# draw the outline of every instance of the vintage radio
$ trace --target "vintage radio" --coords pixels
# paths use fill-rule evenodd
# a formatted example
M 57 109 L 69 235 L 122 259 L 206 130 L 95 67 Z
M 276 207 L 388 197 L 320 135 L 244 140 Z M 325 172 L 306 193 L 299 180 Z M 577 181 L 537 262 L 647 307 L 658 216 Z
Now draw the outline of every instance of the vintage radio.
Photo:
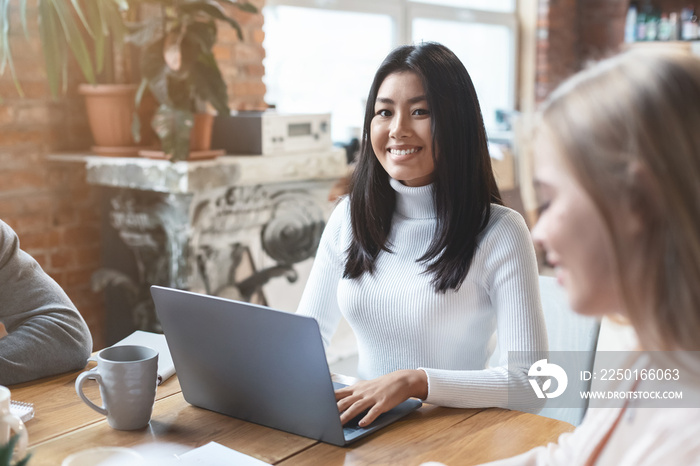
M 217 116 L 214 121 L 212 136 L 212 149 L 224 149 L 227 154 L 268 155 L 293 152 L 323 150 L 332 146 L 330 130 L 330 114 L 286 114 L 268 110 L 263 112 L 235 112 L 227 116 Z

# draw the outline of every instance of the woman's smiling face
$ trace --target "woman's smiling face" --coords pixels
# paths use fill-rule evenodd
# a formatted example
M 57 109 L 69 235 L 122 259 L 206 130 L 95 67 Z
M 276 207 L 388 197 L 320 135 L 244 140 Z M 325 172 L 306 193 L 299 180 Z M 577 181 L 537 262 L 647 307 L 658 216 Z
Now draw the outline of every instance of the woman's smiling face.
M 611 237 L 602 216 L 589 195 L 572 173 L 558 147 L 551 139 L 540 137 L 535 144 L 535 178 L 540 206 L 540 216 L 532 232 L 534 242 L 544 249 L 547 262 L 554 268 L 559 284 L 566 289 L 571 308 L 580 314 L 589 315 L 602 315 L 625 311 L 614 271 L 614 251 Z
M 429 184 L 433 181 L 434 163 L 432 147 L 431 112 L 427 105 L 427 101 L 421 80 L 417 74 L 407 71 L 389 74 L 384 80 L 378 90 L 370 132 L 372 147 L 381 165 L 390 176 L 408 186 L 416 187 Z

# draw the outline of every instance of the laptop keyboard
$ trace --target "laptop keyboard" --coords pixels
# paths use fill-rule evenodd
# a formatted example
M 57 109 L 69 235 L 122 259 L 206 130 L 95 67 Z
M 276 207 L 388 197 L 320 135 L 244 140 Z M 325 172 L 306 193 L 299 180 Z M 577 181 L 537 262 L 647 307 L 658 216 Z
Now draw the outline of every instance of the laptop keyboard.
M 366 427 L 362 427 L 358 425 L 359 421 L 367 414 L 368 410 L 366 410 L 353 418 L 343 425 L 343 431 L 346 437 L 350 434 L 360 431 L 366 430 Z
M 354 436 L 354 434 L 358 432 L 367 430 L 369 427 L 362 427 L 358 425 L 359 421 L 366 415 L 369 410 L 365 410 L 365 411 L 356 416 L 343 425 L 343 429 L 344 437 L 347 439 Z M 343 387 L 348 386 L 337 382 L 333 382 L 334 389 L 336 390 Z

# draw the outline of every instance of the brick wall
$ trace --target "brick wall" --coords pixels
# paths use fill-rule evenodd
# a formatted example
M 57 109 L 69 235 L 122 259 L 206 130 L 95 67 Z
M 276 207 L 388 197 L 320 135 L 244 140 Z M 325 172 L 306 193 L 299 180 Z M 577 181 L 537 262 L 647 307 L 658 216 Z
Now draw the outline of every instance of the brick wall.
M 536 84 L 535 82 L 536 101 L 541 101 L 562 81 L 567 77 L 573 74 L 579 69 L 580 53 L 578 42 L 578 29 L 576 16 L 577 10 L 577 0 L 539 0 L 538 6 Z
M 613 54 L 619 51 L 624 39 L 624 26 L 629 0 L 539 0 L 538 9 L 537 65 L 536 74 L 536 101 L 541 101 L 565 79 L 581 69 L 592 60 L 596 60 Z
M 264 0 L 248 0 L 258 8 L 259 14 L 242 13 L 238 8 L 227 6 L 227 12 L 239 22 L 243 33 L 243 41 L 239 40 L 235 31 L 226 24 L 220 24 L 218 28 L 218 40 L 214 52 L 225 80 L 229 85 L 229 102 L 232 109 L 239 110 L 262 110 L 268 107 L 264 100 L 266 89 L 262 79 L 264 74 L 264 67 L 262 63 L 265 53 L 263 46 L 264 33 L 262 29 L 263 23 L 263 16 L 260 12 L 264 5 Z
M 62 286 L 81 312 L 92 332 L 95 350 L 104 347 L 104 299 L 102 294 L 92 293 L 89 278 L 100 266 L 100 227 L 99 190 L 86 183 L 84 166 L 79 163 L 53 163 L 47 160 L 47 154 L 68 150 L 87 150 L 92 142 L 86 119 L 83 100 L 76 92 L 78 73 L 71 73 L 77 78 L 69 86 L 68 94 L 56 101 L 51 100 L 46 82 L 41 49 L 36 27 L 36 11 L 29 6 L 29 40 L 25 40 L 18 15 L 12 15 L 12 44 L 17 72 L 25 94 L 24 99 L 18 95 L 8 71 L 0 79 L 0 198 L 0 217 L 17 231 L 22 248 L 34 256 L 46 271 Z M 229 26 L 220 23 L 216 55 L 229 86 L 231 108 L 243 109 L 264 108 L 262 28 L 262 15 L 243 13 L 234 8 L 230 11 L 240 21 L 245 39 L 241 43 Z M 264 0 L 253 0 L 254 4 L 261 10 Z
M 29 10 L 30 40 L 25 39 L 17 21 L 13 16 L 12 43 L 16 69 L 25 95 L 24 99 L 19 96 L 7 71 L 0 82 L 0 217 L 18 232 L 21 247 L 35 258 L 40 264 L 65 290 L 79 309 L 93 332 L 95 347 L 101 344 L 101 328 L 104 305 L 101 296 L 91 292 L 89 277 L 99 264 L 99 234 L 100 218 L 96 191 L 85 183 L 84 171 L 81 166 L 61 166 L 47 162 L 45 155 L 53 151 L 89 146 L 90 141 L 89 131 L 80 99 L 72 89 L 67 96 L 56 101 L 51 100 L 45 78 L 41 48 L 36 31 L 35 11 Z

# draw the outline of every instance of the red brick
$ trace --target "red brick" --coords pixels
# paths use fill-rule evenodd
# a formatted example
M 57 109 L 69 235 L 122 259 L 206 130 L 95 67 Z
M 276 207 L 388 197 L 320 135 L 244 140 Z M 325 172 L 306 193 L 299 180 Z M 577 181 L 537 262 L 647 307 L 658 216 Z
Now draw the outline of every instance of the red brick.
M 20 237 L 20 247 L 25 250 L 30 249 L 39 249 L 44 250 L 48 249 L 52 247 L 51 236 L 52 238 L 52 231 L 39 231 L 37 232 L 29 232 L 23 233 Z
M 69 250 L 64 250 L 56 252 L 50 254 L 50 262 L 52 270 L 62 269 L 66 269 L 75 265 L 76 261 L 73 252 Z
M 78 211 L 78 220 L 80 224 L 90 223 L 99 224 L 101 220 L 101 213 L 95 202 L 89 202 L 89 207 L 85 208 Z
M 14 112 L 13 108 L 6 105 L 0 105 L 0 125 L 5 125 L 14 122 Z
M 251 77 L 260 77 L 264 76 L 265 71 L 265 67 L 261 64 L 249 64 L 244 67 L 244 68 L 247 75 Z
M 0 219 L 2 219 L 10 216 L 14 216 L 22 212 L 22 207 L 20 203 L 16 199 L 12 198 L 0 198 Z
M 63 244 L 83 245 L 82 246 L 94 244 L 99 244 L 100 236 L 100 229 L 96 226 L 92 226 L 80 225 L 78 226 L 70 227 L 63 229 L 62 236 L 62 240 Z
M 245 82 L 235 82 L 229 86 L 229 95 L 238 96 L 248 95 L 250 93 L 249 88 L 249 84 Z
M 49 226 L 48 215 L 36 214 L 31 214 L 29 215 L 23 215 L 15 218 L 14 222 L 15 226 L 15 230 L 20 236 L 28 232 L 44 231 L 48 229 Z
M 48 248 L 50 249 L 54 249 L 60 246 L 61 244 L 61 235 L 59 231 L 55 229 L 53 229 L 49 231 L 49 232 L 47 240 L 48 240 Z
M 212 50 L 217 61 L 224 61 L 231 60 L 232 54 L 231 46 L 218 44 L 213 47 Z
M 0 189 L 5 192 L 14 191 L 22 189 L 42 189 L 45 185 L 45 179 L 42 172 L 34 170 L 36 171 L 4 171 L 0 172 Z
M 251 63 L 261 63 L 265 55 L 264 50 L 261 45 L 253 45 L 245 43 L 241 44 L 238 44 L 235 49 L 235 63 L 239 65 L 243 65 Z
M 78 215 L 74 209 L 62 209 L 57 211 L 53 212 L 52 219 L 52 225 L 58 227 L 75 225 L 78 219 Z
M 250 83 L 250 90 L 249 94 L 252 96 L 264 96 L 266 92 L 266 88 L 265 84 L 261 81 L 255 81 Z
M 218 43 L 222 43 L 232 45 L 240 42 L 236 30 L 226 25 L 221 25 L 217 31 L 217 39 Z
M 44 105 L 38 105 L 34 106 L 30 106 L 18 109 L 16 118 L 16 122 L 19 124 L 46 125 L 50 122 L 50 110 Z
M 50 95 L 48 84 L 45 80 L 35 81 L 21 80 L 21 88 L 26 99 L 35 99 L 48 98 Z M 3 98 L 20 97 L 14 83 L 9 79 L 7 80 L 0 80 L 0 94 Z
M 47 131 L 38 130 L 16 129 L 3 129 L 2 134 L 0 134 L 0 146 L 7 146 L 21 143 L 34 142 L 41 142 L 46 136 Z
M 265 36 L 265 32 L 261 29 L 254 29 L 251 35 L 251 40 L 256 43 L 261 44 L 263 43 Z
M 80 248 L 75 249 L 74 253 L 74 257 L 77 264 L 82 267 L 98 268 L 101 264 L 100 249 L 100 245 L 95 245 L 97 246 L 92 246 Z

